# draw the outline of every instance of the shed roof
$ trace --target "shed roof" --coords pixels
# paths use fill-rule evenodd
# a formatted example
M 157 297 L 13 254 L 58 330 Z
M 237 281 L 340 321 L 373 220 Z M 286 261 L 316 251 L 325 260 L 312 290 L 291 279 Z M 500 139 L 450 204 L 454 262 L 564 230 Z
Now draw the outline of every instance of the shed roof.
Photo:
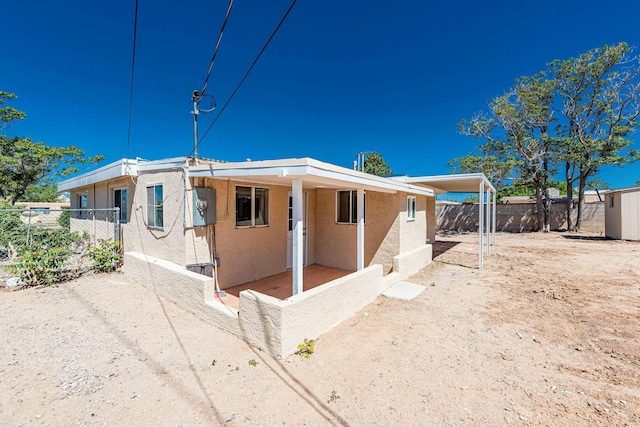
M 620 192 L 627 192 L 640 191 L 640 186 L 635 186 L 637 187 L 628 187 L 626 188 L 609 190 L 601 192 L 602 194 L 606 194 Z

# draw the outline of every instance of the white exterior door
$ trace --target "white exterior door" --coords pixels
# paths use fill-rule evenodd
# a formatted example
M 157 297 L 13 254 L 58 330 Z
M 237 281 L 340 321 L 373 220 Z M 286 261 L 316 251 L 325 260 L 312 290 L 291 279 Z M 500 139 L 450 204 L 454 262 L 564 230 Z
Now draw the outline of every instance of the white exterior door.
M 291 192 L 289 192 L 288 213 L 288 223 L 287 246 L 287 270 L 292 268 L 293 249 L 292 210 L 292 197 Z M 308 193 L 303 191 L 303 199 L 304 203 L 303 208 L 303 264 L 307 266 L 307 230 L 308 208 Z

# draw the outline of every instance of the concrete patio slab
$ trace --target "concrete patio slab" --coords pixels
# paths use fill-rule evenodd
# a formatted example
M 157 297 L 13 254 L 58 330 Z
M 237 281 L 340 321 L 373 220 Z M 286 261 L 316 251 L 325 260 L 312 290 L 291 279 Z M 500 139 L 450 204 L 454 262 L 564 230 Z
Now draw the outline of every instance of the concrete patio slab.
M 404 300 L 411 300 L 417 296 L 427 288 L 421 285 L 408 282 L 404 281 L 400 281 L 382 293 L 386 297 Z

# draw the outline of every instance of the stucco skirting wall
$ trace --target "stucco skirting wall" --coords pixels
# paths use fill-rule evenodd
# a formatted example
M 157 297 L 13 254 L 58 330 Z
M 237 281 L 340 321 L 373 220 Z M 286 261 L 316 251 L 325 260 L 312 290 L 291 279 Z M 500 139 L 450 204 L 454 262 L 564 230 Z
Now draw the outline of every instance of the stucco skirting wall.
M 239 335 L 237 314 L 230 311 L 226 313 L 208 306 L 205 302 L 205 294 L 213 293 L 214 287 L 213 279 L 187 270 L 183 267 L 165 260 L 134 252 L 127 252 L 124 256 L 125 260 L 124 267 L 125 276 L 130 280 L 146 287 L 181 307 L 226 330 Z
M 426 244 L 411 251 L 400 254 L 393 259 L 393 271 L 399 273 L 401 278 L 404 279 L 416 273 L 421 269 L 428 265 L 432 262 L 432 244 Z
M 330 330 L 372 302 L 388 285 L 383 279 L 382 266 L 373 265 L 366 268 L 285 300 L 280 300 L 249 290 L 240 292 L 240 319 L 243 336 L 249 343 L 264 350 L 277 357 L 285 357 L 295 352 L 298 344 L 302 343 L 305 338 L 314 339 Z
M 134 252 L 126 252 L 124 274 L 131 280 L 144 286 L 215 325 L 242 338 L 251 344 L 277 357 L 286 357 L 296 351 L 296 347 L 306 338 L 315 339 L 327 332 L 372 302 L 381 292 L 402 278 L 396 273 L 384 277 L 381 265 L 373 265 L 285 300 L 281 300 L 250 290 L 240 292 L 240 312 L 213 300 L 214 283 L 210 278 L 188 271 L 183 267 L 165 260 Z

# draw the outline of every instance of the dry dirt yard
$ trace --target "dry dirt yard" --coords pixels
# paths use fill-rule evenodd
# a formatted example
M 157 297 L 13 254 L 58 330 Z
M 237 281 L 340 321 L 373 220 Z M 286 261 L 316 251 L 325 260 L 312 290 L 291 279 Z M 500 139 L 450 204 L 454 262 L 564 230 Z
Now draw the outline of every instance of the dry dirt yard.
M 640 425 L 640 243 L 604 240 L 587 234 L 499 234 L 483 271 L 473 268 L 477 259 L 475 235 L 441 237 L 435 262 L 410 280 L 426 285 L 426 290 L 412 302 L 381 298 L 317 341 L 315 352 L 307 360 L 296 355 L 278 361 L 157 296 L 153 291 L 127 282 L 121 274 L 99 275 L 52 287 L 0 292 L 0 425 L 227 425 L 231 426 L 324 425 L 382 426 L 397 425 L 450 426 L 477 425 L 596 425 L 609 426 Z

